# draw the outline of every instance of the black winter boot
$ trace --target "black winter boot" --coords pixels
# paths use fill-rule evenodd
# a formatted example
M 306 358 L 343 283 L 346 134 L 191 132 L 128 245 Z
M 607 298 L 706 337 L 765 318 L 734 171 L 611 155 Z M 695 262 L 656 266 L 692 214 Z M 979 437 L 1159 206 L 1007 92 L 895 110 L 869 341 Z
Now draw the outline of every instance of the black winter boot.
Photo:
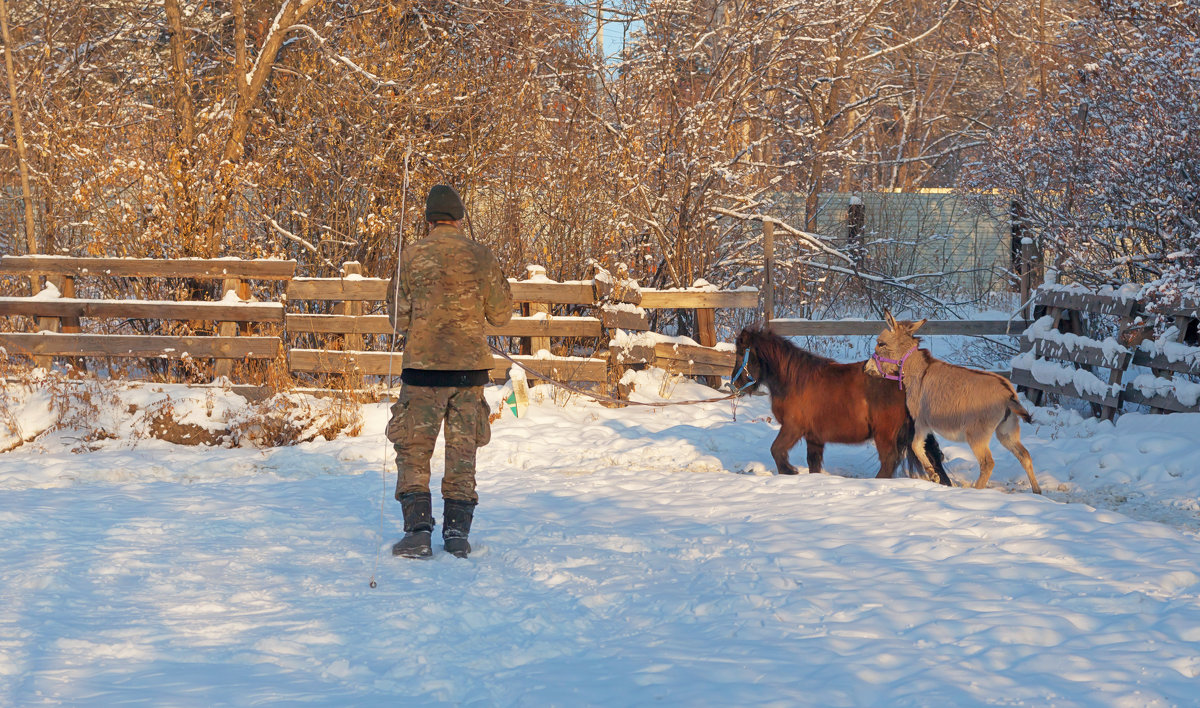
M 427 491 L 398 495 L 403 511 L 405 536 L 392 546 L 392 555 L 413 558 L 432 557 L 431 534 L 435 523 L 432 514 L 431 494 Z
M 468 541 L 468 537 L 473 517 L 473 511 L 477 503 L 450 499 L 444 499 L 444 518 L 443 537 L 445 550 L 455 556 L 461 558 L 467 558 L 472 548 Z

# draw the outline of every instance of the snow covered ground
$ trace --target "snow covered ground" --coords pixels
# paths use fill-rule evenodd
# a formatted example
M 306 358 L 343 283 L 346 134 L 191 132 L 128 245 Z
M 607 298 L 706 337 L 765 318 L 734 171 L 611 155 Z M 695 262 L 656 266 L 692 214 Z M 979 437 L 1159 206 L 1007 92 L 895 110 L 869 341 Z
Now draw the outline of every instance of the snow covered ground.
M 775 476 L 767 449 L 775 433 L 765 397 L 730 404 L 613 410 L 580 400 L 556 401 L 542 388 L 524 419 L 504 415 L 479 457 L 481 502 L 471 538 L 477 550 L 466 562 L 439 552 L 432 561 L 393 559 L 386 551 L 401 527 L 382 404 L 367 407 L 363 435 L 264 450 L 188 447 L 135 437 L 119 414 L 130 401 L 172 395 L 175 413 L 197 418 L 230 415 L 238 401 L 227 394 L 207 398 L 170 389 L 163 393 L 129 391 L 95 404 L 115 437 L 83 444 L 70 429 L 47 434 L 0 457 L 0 705 L 577 705 L 1046 706 L 1186 706 L 1200 703 L 1200 415 L 1125 415 L 1114 424 L 1080 419 L 1072 412 L 1041 408 L 1022 432 L 1047 496 L 1032 496 L 1016 461 L 996 443 L 992 489 L 942 488 L 921 480 L 874 480 L 877 464 L 870 446 L 829 446 L 826 475 Z M 951 475 L 961 485 L 975 480 L 975 462 L 965 444 L 946 443 Z M 9 396 L 29 430 L 47 404 L 35 394 Z M 671 391 L 675 399 L 710 397 L 713 391 L 685 381 Z M 653 397 L 663 388 L 653 374 L 643 374 L 638 391 Z

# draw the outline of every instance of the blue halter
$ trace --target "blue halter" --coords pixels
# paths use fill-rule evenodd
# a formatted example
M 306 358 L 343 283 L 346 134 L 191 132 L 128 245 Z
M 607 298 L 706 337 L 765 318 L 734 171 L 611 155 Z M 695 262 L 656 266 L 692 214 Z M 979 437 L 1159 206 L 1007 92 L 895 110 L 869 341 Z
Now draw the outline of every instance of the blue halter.
M 740 393 L 757 384 L 759 382 L 748 372 L 748 360 L 750 352 L 750 348 L 745 348 L 742 361 L 737 366 L 730 379 L 730 388 L 735 393 Z M 744 373 L 748 380 L 746 384 L 740 387 L 734 388 L 736 379 Z

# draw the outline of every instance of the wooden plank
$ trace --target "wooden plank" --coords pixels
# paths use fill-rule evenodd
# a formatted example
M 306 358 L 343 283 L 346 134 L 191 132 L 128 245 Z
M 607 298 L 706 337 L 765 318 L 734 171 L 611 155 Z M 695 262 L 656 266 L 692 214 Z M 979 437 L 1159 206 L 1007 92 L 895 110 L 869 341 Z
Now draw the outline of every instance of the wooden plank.
M 624 365 L 639 364 L 650 364 L 654 363 L 657 357 L 655 347 L 647 345 L 634 345 L 626 347 L 610 348 L 609 353 L 611 359 L 616 363 Z
M 18 315 L 67 318 L 90 318 L 145 319 L 179 321 L 188 320 L 280 323 L 284 321 L 283 304 L 274 302 L 242 303 L 199 301 L 102 300 L 94 299 L 44 299 L 13 297 L 0 297 L 0 315 L 14 316 Z
M 1038 290 L 1035 300 L 1035 304 L 1043 306 L 1120 317 L 1130 317 L 1138 304 L 1134 298 L 1124 298 L 1107 295 L 1070 293 L 1054 290 Z
M 553 337 L 601 337 L 601 322 L 598 318 L 582 316 L 546 317 L 515 317 L 508 323 L 498 327 L 485 323 L 485 335 L 493 336 L 530 337 L 534 336 Z M 388 335 L 393 332 L 389 318 L 385 315 L 364 315 L 355 317 L 340 315 L 286 314 L 286 329 L 292 333 L 315 333 L 338 334 L 346 333 Z
M 272 359 L 279 355 L 282 344 L 280 339 L 275 337 L 186 337 L 143 335 L 68 334 L 43 333 L 2 333 L 0 337 L 0 347 L 4 347 L 11 354 L 57 356 L 96 356 L 162 358 L 178 359 L 186 355 L 192 358 L 241 359 Z
M 346 300 L 385 301 L 389 283 L 388 279 L 372 278 L 293 278 L 287 284 L 287 300 L 296 300 L 342 301 Z
M 568 304 L 589 305 L 595 303 L 595 298 L 592 281 L 558 282 L 534 282 L 509 280 L 514 301 L 547 304 Z
M 302 349 L 293 349 L 288 352 L 289 368 L 295 372 L 320 373 L 342 373 L 355 368 L 363 375 L 386 375 L 390 372 L 398 377 L 403 367 L 403 354 L 383 352 L 355 352 Z M 565 358 L 539 359 L 528 356 L 512 357 L 543 375 L 561 381 L 605 381 L 607 377 L 607 362 L 602 359 Z M 505 380 L 512 364 L 501 356 L 493 356 L 492 380 Z
M 1137 366 L 1142 366 L 1156 370 L 1187 373 L 1200 376 L 1200 357 L 1193 358 L 1189 361 L 1171 361 L 1161 354 L 1152 354 L 1140 349 L 1134 352 L 1132 363 Z
M 650 321 L 648 315 L 644 312 L 636 312 L 621 310 L 600 309 L 600 321 L 606 329 L 622 329 L 632 331 L 648 331 L 650 327 Z
M 1147 396 L 1130 383 L 1123 392 L 1123 399 L 1131 403 L 1145 405 L 1157 409 L 1174 412 L 1200 412 L 1200 405 L 1190 407 L 1185 405 L 1173 396 L 1166 396 L 1159 394 Z
M 827 320 L 773 319 L 769 329 L 782 336 L 876 336 L 887 328 L 887 323 L 879 320 Z M 970 336 L 993 335 L 1019 335 L 1024 329 L 1024 325 L 1018 321 L 1000 320 L 954 320 L 940 321 L 934 320 L 926 323 L 918 333 L 919 336 L 932 335 L 959 335 Z
M 731 376 L 733 367 L 700 362 L 691 362 L 679 360 L 656 360 L 655 365 L 669 372 L 681 374 L 688 376 L 700 376 L 717 378 Z
M 1193 319 L 1200 319 L 1200 300 L 1188 298 L 1183 298 L 1177 307 L 1171 309 L 1170 314 L 1179 317 L 1185 317 Z
M 527 378 L 545 378 L 565 382 L 606 382 L 608 377 L 608 361 L 598 358 L 558 357 L 547 359 L 523 356 L 512 357 L 537 373 L 526 372 Z M 495 357 L 496 365 L 492 371 L 493 378 L 506 379 L 511 363 L 501 357 Z
M 165 277 L 181 277 L 211 279 L 240 278 L 263 280 L 287 280 L 294 276 L 296 265 L 295 260 L 189 259 L 113 258 L 84 258 L 57 256 L 28 255 L 0 257 L 0 273 L 27 274 L 50 274 L 78 276 Z
M 656 359 L 686 362 L 690 361 L 700 364 L 706 364 L 725 368 L 727 373 L 731 373 L 735 362 L 735 351 L 721 350 L 703 347 L 665 342 L 660 342 L 655 345 Z
M 381 301 L 386 299 L 389 280 L 378 278 L 293 278 L 288 285 L 287 296 L 289 300 L 354 300 Z M 550 304 L 593 304 L 592 282 L 588 281 L 563 283 L 515 281 L 509 280 L 514 301 Z
M 1029 370 L 1013 367 L 1011 374 L 1012 385 L 1025 387 L 1087 401 L 1103 406 L 1119 408 L 1122 396 L 1110 395 L 1102 396 L 1086 392 L 1080 392 L 1072 385 L 1065 385 L 1047 384 L 1037 381 Z
M 1039 339 L 1034 342 L 1034 353 L 1037 358 L 1058 360 L 1077 364 L 1122 370 L 1127 368 L 1131 354 L 1127 352 L 1117 353 L 1115 357 L 1109 357 L 1101 346 L 1086 344 L 1079 344 L 1069 349 L 1061 343 Z
M 661 290 L 642 289 L 640 307 L 651 309 L 671 308 L 682 309 L 757 309 L 759 301 L 759 292 L 755 290 L 719 291 Z

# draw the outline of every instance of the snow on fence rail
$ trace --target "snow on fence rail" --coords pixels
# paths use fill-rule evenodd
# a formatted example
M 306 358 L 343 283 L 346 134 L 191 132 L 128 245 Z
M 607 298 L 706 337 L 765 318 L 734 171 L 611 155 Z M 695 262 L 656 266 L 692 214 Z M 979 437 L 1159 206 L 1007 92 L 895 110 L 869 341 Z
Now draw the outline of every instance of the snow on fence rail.
M 1150 339 L 1151 330 L 1146 324 L 1144 304 L 1129 292 L 1091 293 L 1070 287 L 1045 286 L 1035 294 L 1035 308 L 1046 312 L 1025 331 L 1021 354 L 1013 360 L 1012 379 L 1037 404 L 1046 392 L 1091 402 L 1102 418 L 1113 419 L 1125 402 L 1148 406 L 1157 411 L 1200 412 L 1200 347 L 1186 344 L 1189 334 L 1193 337 L 1200 314 L 1200 303 L 1184 301 L 1171 314 L 1175 324 L 1162 339 Z M 1086 319 L 1099 316 L 1116 319 L 1116 334 L 1102 338 L 1087 331 Z M 1129 381 L 1123 381 L 1134 366 L 1146 369 Z

